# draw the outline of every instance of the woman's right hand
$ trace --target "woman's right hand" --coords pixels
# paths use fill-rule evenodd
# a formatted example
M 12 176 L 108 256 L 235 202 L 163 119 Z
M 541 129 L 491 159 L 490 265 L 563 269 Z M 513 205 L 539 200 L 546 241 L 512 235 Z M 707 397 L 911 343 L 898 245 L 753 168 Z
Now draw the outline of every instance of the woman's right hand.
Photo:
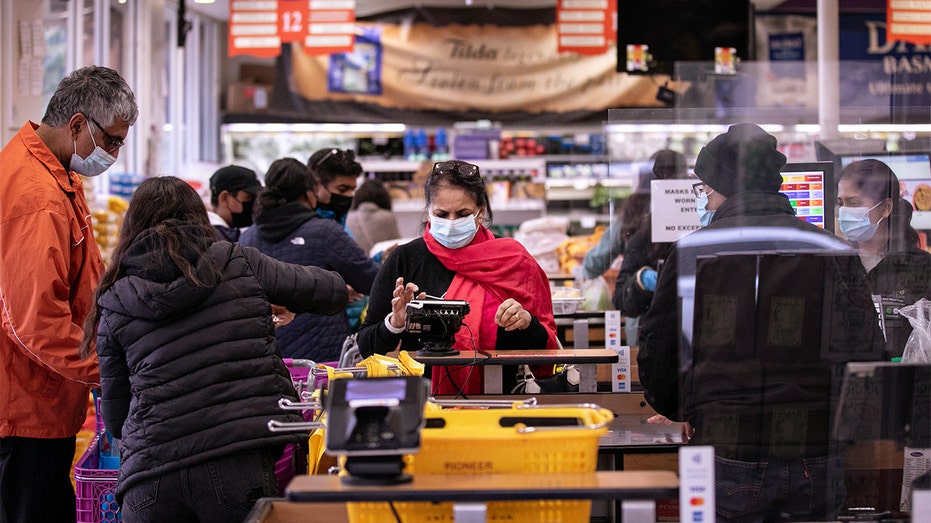
M 415 298 L 422 299 L 426 297 L 426 292 L 419 292 L 419 287 L 413 283 L 409 283 L 405 284 L 403 276 L 396 279 L 396 285 L 391 302 L 392 306 L 392 312 L 389 320 L 392 326 L 398 329 L 403 328 L 405 324 L 406 312 L 406 305 Z

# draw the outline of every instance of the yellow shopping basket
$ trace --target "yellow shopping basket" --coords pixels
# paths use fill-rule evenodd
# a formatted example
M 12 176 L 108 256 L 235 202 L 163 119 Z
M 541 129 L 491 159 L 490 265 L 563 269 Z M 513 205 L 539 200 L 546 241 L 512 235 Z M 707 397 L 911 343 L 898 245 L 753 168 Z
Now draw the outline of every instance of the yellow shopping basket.
M 596 467 L 599 437 L 607 431 L 607 426 L 614 416 L 609 410 L 591 404 L 538 406 L 531 402 L 515 403 L 508 408 L 482 408 L 480 402 L 460 402 L 454 405 L 429 406 L 425 411 L 426 426 L 422 433 L 420 453 L 408 457 L 406 472 L 414 474 L 449 474 L 468 475 L 514 473 L 556 474 L 566 472 L 593 472 Z M 533 523 L 584 523 L 590 520 L 591 500 L 490 501 L 487 506 L 488 522 Z M 453 523 L 452 503 L 398 502 L 392 504 L 402 522 Z M 347 503 L 350 522 L 358 523 L 391 523 L 396 522 L 388 503 L 366 503 Z

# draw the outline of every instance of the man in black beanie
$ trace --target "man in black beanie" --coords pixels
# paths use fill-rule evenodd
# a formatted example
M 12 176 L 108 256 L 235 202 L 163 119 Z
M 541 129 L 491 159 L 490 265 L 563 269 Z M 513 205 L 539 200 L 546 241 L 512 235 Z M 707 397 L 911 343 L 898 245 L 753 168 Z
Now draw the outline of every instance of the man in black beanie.
M 700 151 L 695 163 L 697 208 L 704 227 L 672 247 L 659 274 L 653 300 L 640 322 L 638 366 L 645 399 L 665 418 L 686 422 L 683 432 L 690 444 L 715 446 L 717 521 L 833 520 L 844 503 L 843 472 L 831 432 L 834 367 L 852 352 L 873 357 L 882 349 L 882 339 L 862 269 L 854 254 L 831 234 L 796 217 L 788 198 L 779 192 L 786 157 L 778 151 L 776 139 L 755 124 L 737 124 L 712 140 Z M 680 326 L 677 281 L 694 276 L 694 300 L 683 311 L 692 324 Z M 771 250 L 797 244 L 824 246 L 818 254 L 775 255 Z M 753 234 L 776 247 L 762 248 L 741 238 Z M 696 258 L 695 245 L 714 256 Z M 839 346 L 844 353 L 824 355 Z M 684 348 L 680 360 L 680 338 Z

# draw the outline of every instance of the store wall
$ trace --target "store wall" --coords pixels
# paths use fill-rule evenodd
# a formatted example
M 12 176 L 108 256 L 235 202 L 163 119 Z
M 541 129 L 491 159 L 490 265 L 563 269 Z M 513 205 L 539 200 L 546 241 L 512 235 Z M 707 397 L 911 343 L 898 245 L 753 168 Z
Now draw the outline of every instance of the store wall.
M 20 39 L 21 32 L 20 25 L 25 24 L 30 35 L 35 23 L 41 24 L 43 16 L 48 10 L 48 0 L 41 1 L 41 9 L 36 9 L 36 0 L 13 0 L 3 2 L 0 20 L 0 30 L 3 50 L 0 54 L 0 71 L 4 80 L 0 89 L 0 121 L 2 125 L 0 136 L 4 145 L 16 133 L 26 120 L 38 121 L 43 117 L 45 101 L 40 88 L 37 93 L 33 88 L 33 81 L 41 82 L 41 68 L 31 67 L 32 63 L 41 59 L 30 52 L 31 59 L 25 62 Z

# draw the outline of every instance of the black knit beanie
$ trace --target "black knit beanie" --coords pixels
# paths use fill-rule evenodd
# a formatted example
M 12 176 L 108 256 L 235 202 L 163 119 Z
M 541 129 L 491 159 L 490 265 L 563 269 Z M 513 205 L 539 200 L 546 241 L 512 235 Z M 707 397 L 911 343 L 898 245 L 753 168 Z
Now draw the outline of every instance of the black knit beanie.
M 701 149 L 697 157 L 694 172 L 699 179 L 724 196 L 729 197 L 739 192 L 754 191 L 777 193 L 782 185 L 780 169 L 786 162 L 786 156 L 777 150 L 777 139 L 753 123 L 743 123 L 731 126 L 726 133 L 717 136 Z

